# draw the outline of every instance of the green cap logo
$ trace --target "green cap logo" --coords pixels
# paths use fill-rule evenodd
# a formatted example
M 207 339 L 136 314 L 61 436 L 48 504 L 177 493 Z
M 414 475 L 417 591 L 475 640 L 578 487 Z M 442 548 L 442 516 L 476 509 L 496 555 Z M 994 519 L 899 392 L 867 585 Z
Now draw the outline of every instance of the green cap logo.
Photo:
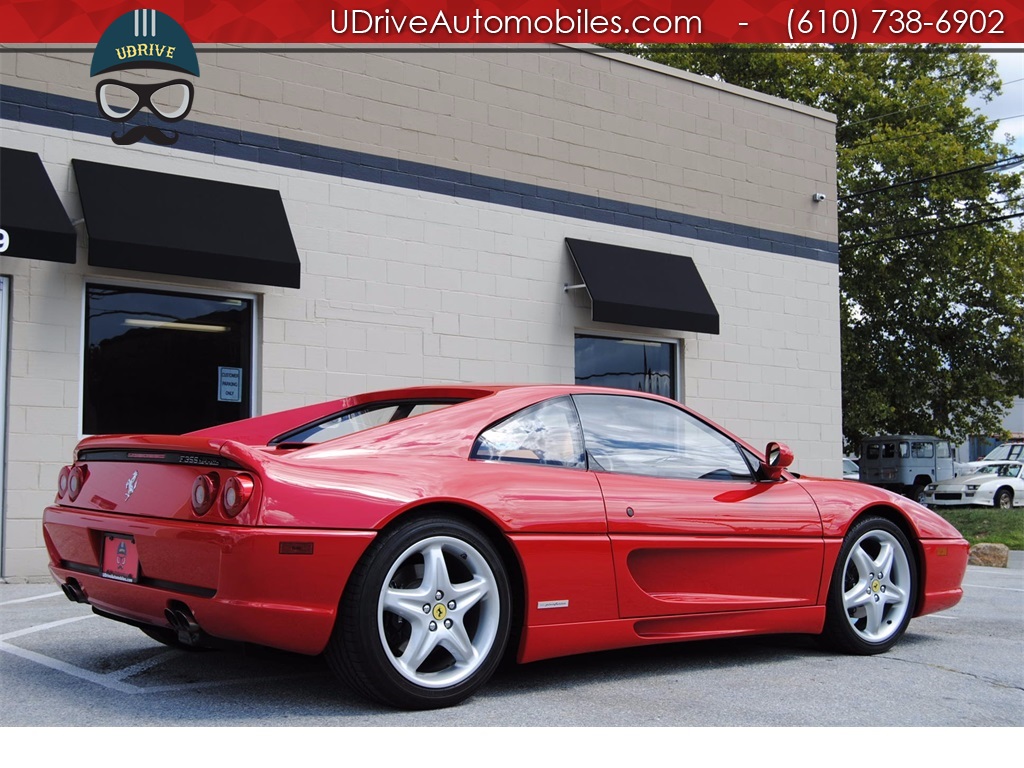
M 146 9 L 127 13 L 116 19 L 106 30 L 100 39 L 94 52 L 90 73 L 91 77 L 108 72 L 133 68 L 165 68 L 199 77 L 199 67 L 196 52 L 184 29 L 171 17 L 159 11 Z

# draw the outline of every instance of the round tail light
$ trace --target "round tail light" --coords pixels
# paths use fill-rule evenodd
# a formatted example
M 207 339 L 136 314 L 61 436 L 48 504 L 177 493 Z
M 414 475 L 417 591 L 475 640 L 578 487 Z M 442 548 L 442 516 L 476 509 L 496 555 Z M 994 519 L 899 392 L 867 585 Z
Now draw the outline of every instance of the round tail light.
M 234 517 L 240 513 L 251 497 L 254 486 L 254 481 L 250 476 L 243 474 L 231 476 L 226 482 L 221 496 L 225 514 L 229 517 Z
M 198 516 L 202 516 L 206 514 L 212 506 L 216 499 L 218 483 L 218 478 L 216 474 L 211 473 L 196 477 L 192 487 L 191 498 L 191 502 L 194 513 Z
M 80 466 L 75 466 L 69 470 L 68 483 L 68 497 L 70 501 L 75 501 L 79 495 L 85 482 L 85 470 Z
M 70 468 L 67 466 L 63 466 L 60 471 L 58 478 L 58 489 L 57 498 L 60 499 L 64 497 L 67 493 L 69 484 Z

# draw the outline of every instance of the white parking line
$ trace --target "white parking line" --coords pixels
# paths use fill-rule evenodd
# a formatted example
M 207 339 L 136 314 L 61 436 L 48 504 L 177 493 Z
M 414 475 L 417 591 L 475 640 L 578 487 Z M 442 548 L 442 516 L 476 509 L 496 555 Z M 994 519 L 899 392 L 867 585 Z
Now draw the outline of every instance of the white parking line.
M 52 628 L 88 619 L 94 618 L 94 614 L 79 616 L 33 626 L 28 628 L 0 635 L 0 642 L 46 630 Z
M 123 680 L 146 671 L 163 663 L 176 655 L 175 651 L 168 649 L 168 650 L 141 662 L 129 666 L 119 670 L 108 673 L 109 677 L 114 679 Z
M 10 600 L 2 602 L 0 602 L 0 607 L 10 605 L 29 602 L 39 600 L 46 599 L 57 596 L 64 596 L 63 593 L 58 591 L 30 597 Z
M 135 694 L 145 692 L 144 689 L 113 679 L 108 675 L 101 675 L 51 658 L 35 652 L 31 651 L 0 641 L 0 650 L 74 677 L 88 681 L 118 692 L 128 694 Z
M 144 693 L 145 689 L 126 683 L 121 680 L 126 670 L 121 670 L 111 673 L 99 674 L 18 646 L 10 644 L 8 640 L 44 631 L 84 620 L 96 618 L 93 613 L 38 625 L 0 635 L 0 651 L 34 662 L 43 666 L 102 686 L 109 689 L 128 694 Z M 147 664 L 144 662 L 125 669 L 129 671 Z M 158 660 L 171 654 L 161 654 Z
M 984 589 L 991 589 L 1003 591 L 1024 592 L 1024 589 L 1020 588 L 990 586 L 986 585 L 968 584 L 964 583 L 963 586 L 966 587 Z
M 216 680 L 142 687 L 129 683 L 124 680 L 147 671 L 176 657 L 180 652 L 169 649 L 148 659 L 121 669 L 101 674 L 10 644 L 8 640 L 52 629 L 84 620 L 96 618 L 94 614 L 90 614 L 41 624 L 0 635 L 0 652 L 7 653 L 43 666 L 121 693 L 132 694 L 164 693 L 226 686 L 252 682 L 253 678 L 241 678 L 233 680 Z M 280 679 L 295 679 L 295 675 L 278 675 L 258 678 L 262 681 L 270 681 Z

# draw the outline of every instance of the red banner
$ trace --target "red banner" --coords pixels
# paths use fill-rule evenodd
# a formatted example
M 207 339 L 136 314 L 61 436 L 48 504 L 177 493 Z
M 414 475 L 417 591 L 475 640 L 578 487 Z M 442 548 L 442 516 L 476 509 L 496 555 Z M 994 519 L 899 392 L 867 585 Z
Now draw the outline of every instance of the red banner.
M 1009 45 L 1024 43 L 1024 4 L 1019 0 L 951 0 L 908 2 L 901 0 L 581 0 L 253 0 L 195 0 L 124 2 L 117 0 L 0 0 L 0 43 L 95 43 L 110 24 L 124 14 L 144 7 L 162 11 L 180 23 L 194 44 L 225 43 L 446 44 L 599 43 L 625 42 L 676 43 L 974 43 Z

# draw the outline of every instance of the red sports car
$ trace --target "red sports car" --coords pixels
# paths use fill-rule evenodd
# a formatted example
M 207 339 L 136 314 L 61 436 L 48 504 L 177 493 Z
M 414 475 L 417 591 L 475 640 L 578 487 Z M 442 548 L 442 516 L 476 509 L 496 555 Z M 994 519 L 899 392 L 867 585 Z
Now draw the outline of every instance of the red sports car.
M 948 608 L 960 601 L 969 545 L 943 518 L 903 497 L 849 481 L 805 478 L 786 471 L 793 458 L 786 446 L 770 442 L 764 455 L 672 400 L 633 392 L 571 386 L 459 386 L 420 387 L 372 393 L 179 435 L 86 437 L 77 447 L 73 464 L 60 470 L 57 499 L 44 513 L 44 531 L 54 576 L 70 599 L 91 604 L 98 614 L 130 624 L 169 646 L 202 646 L 237 640 L 326 657 L 333 670 L 357 692 L 400 708 L 431 708 L 457 704 L 483 686 L 508 650 L 521 662 L 604 649 L 747 634 L 811 633 L 843 652 L 874 654 L 891 648 L 914 617 Z

